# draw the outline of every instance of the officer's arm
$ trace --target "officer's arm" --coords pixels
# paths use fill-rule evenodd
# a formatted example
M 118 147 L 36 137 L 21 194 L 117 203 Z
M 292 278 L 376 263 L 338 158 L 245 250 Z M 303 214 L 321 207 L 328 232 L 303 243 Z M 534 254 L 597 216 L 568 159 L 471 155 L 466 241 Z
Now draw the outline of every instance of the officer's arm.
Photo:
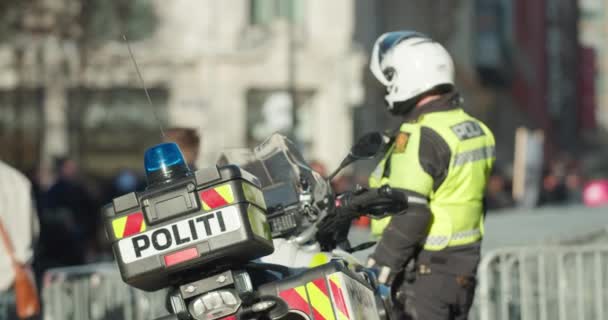
M 378 260 L 378 263 L 385 265 L 394 270 L 401 269 L 414 254 L 418 246 L 426 237 L 431 219 L 431 214 L 427 205 L 419 204 L 410 204 L 407 213 L 394 216 L 385 230 L 372 258 Z
M 385 231 L 372 258 L 393 269 L 399 269 L 405 265 L 426 238 L 431 222 L 432 215 L 428 203 L 428 199 L 432 191 L 437 189 L 445 179 L 448 170 L 450 158 L 450 149 L 446 142 L 433 130 L 423 127 L 410 133 L 410 140 L 419 139 L 419 144 L 411 140 L 405 151 L 393 154 L 391 158 L 391 170 L 389 179 L 391 187 L 403 189 L 408 196 L 409 207 L 406 213 L 394 216 Z

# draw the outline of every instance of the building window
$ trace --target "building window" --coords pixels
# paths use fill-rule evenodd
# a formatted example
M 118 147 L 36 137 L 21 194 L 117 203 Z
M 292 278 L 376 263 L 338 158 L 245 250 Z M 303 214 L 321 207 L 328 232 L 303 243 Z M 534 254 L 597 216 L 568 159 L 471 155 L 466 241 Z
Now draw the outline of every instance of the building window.
M 0 135 L 0 159 L 23 171 L 32 169 L 37 166 L 40 158 L 41 143 L 44 126 L 43 119 L 43 90 L 39 89 L 17 89 L 9 91 L 0 91 Z
M 304 4 L 304 0 L 250 0 L 251 16 L 251 24 L 258 25 L 268 24 L 277 19 L 285 19 L 288 21 L 295 23 L 301 23 L 303 19 Z
M 79 156 L 82 167 L 89 173 L 94 175 L 105 176 L 113 174 L 116 170 L 124 168 L 134 169 L 139 171 L 143 170 L 143 154 L 147 148 L 161 142 L 161 137 L 158 118 L 164 127 L 167 123 L 167 107 L 168 95 L 166 89 L 148 89 L 155 106 L 150 106 L 143 91 L 139 89 L 121 88 L 103 90 L 83 89 L 74 89 L 69 95 L 69 112 L 70 148 L 75 155 Z
M 111 1 L 103 0 L 89 0 L 82 3 L 82 16 L 86 18 L 82 24 L 84 35 L 88 41 L 99 41 L 121 39 L 122 34 L 126 34 L 130 41 L 141 40 L 151 36 L 155 31 L 158 24 L 158 17 L 155 10 L 154 5 L 150 0 Z
M 296 115 L 295 113 L 296 126 L 295 130 L 292 129 L 294 120 L 293 105 L 291 96 L 287 90 L 277 90 L 251 89 L 247 95 L 247 141 L 249 147 L 254 147 L 259 144 L 272 134 L 278 132 L 290 137 L 301 149 L 304 156 L 308 156 L 312 143 L 313 134 L 312 103 L 314 95 L 314 91 L 310 90 L 300 90 L 295 93 L 296 103 Z

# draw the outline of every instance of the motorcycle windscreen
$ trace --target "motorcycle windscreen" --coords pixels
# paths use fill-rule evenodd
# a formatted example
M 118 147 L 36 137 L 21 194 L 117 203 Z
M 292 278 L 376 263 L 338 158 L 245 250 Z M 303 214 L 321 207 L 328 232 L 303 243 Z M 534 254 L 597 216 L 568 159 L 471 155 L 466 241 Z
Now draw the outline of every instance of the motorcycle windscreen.
M 323 177 L 311 169 L 294 143 L 281 134 L 275 133 L 253 149 L 247 151 L 241 150 L 224 152 L 223 161 L 236 164 L 248 171 L 260 179 L 265 195 L 267 208 L 278 206 L 287 207 L 294 204 L 299 200 L 301 182 L 303 178 L 309 185 L 314 201 L 320 201 L 331 192 L 330 186 Z

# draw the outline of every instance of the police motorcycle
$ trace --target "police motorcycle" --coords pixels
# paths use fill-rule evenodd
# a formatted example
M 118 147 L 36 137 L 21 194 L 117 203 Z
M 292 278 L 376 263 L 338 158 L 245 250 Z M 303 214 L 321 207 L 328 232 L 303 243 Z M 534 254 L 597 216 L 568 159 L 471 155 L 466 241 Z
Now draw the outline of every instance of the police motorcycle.
M 275 136 L 259 149 L 276 150 L 265 154 L 264 162 L 251 163 L 250 171 L 267 170 L 263 181 L 243 168 L 230 164 L 203 169 L 193 172 L 189 170 L 177 145 L 173 143 L 164 143 L 146 150 L 144 161 L 148 185 L 145 191 L 129 193 L 116 198 L 103 208 L 105 226 L 123 281 L 134 287 L 148 292 L 167 288 L 167 309 L 171 314 L 160 319 L 207 319 L 380 319 L 385 309 L 377 294 L 373 274 L 357 267 L 351 267 L 347 261 L 336 260 L 311 269 L 294 269 L 284 265 L 265 263 L 258 259 L 273 253 L 272 233 L 296 230 L 298 225 L 306 227 L 299 240 L 318 235 L 318 225 L 337 212 L 396 212 L 405 207 L 407 202 L 390 190 L 352 193 L 347 197 L 335 197 L 327 180 L 313 173 L 287 139 Z M 381 150 L 382 141 L 369 135 L 355 145 L 341 167 L 358 159 L 371 157 Z

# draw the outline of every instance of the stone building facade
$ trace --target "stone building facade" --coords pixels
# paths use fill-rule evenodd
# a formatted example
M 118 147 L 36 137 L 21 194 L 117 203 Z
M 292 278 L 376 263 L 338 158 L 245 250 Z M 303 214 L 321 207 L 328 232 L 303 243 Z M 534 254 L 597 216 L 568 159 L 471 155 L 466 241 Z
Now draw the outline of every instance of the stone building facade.
M 136 14 L 149 11 L 150 16 L 126 21 L 135 25 L 132 30 L 147 28 L 143 35 L 132 37 L 129 28 L 106 17 L 97 19 L 104 30 L 114 30 L 105 39 L 77 28 L 85 8 L 76 0 L 40 1 L 40 8 L 31 9 L 37 21 L 49 21 L 47 26 L 26 28 L 22 35 L 0 42 L 0 106 L 6 113 L 0 123 L 1 134 L 12 149 L 1 156 L 26 168 L 38 158 L 48 162 L 53 156 L 68 154 L 77 157 L 85 168 L 105 175 L 123 167 L 140 167 L 143 149 L 160 141 L 158 125 L 196 127 L 202 134 L 201 165 L 210 164 L 221 149 L 249 147 L 260 140 L 263 134 L 286 128 L 296 119 L 295 135 L 310 159 L 318 159 L 331 166 L 337 165 L 352 142 L 352 107 L 362 102 L 361 66 L 365 63 L 362 51 L 353 45 L 354 19 L 354 2 L 349 0 L 221 0 L 134 1 Z M 130 46 L 152 99 L 152 107 L 148 104 L 126 44 L 120 37 L 125 29 L 130 41 Z M 101 6 L 88 15 L 89 21 L 104 12 Z M 76 27 L 64 26 L 74 20 Z

